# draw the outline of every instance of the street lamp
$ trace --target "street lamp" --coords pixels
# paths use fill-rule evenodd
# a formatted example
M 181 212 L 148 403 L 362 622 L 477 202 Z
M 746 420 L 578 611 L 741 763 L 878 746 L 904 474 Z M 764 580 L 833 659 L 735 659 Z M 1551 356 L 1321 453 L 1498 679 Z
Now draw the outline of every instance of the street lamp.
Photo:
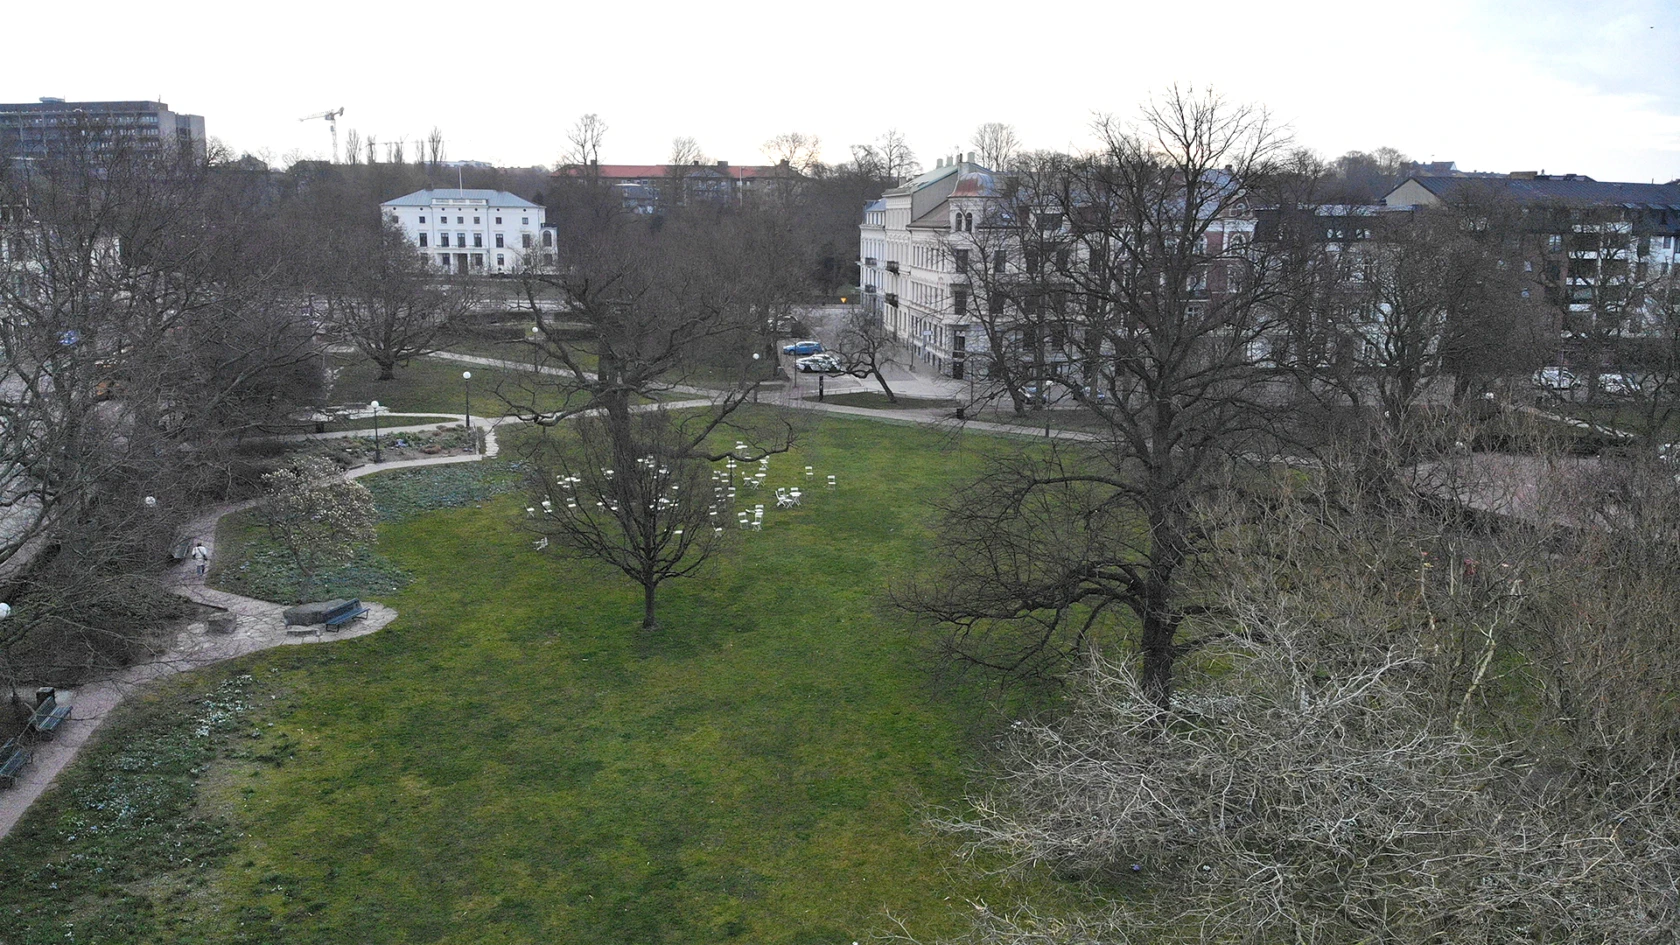
M 758 363 L 761 359 L 761 354 L 755 350 L 752 355 L 754 363 L 754 367 L 752 379 L 753 387 L 753 403 L 758 403 Z
M 470 382 L 472 375 L 468 369 L 462 372 L 465 400 L 465 427 L 469 437 L 469 442 L 476 455 L 476 436 L 473 431 L 471 419 L 470 404 Z
M 374 425 L 374 436 L 375 458 L 376 464 L 382 462 L 382 456 L 378 418 L 381 407 L 380 403 L 377 400 L 370 402 L 369 407 L 373 415 Z

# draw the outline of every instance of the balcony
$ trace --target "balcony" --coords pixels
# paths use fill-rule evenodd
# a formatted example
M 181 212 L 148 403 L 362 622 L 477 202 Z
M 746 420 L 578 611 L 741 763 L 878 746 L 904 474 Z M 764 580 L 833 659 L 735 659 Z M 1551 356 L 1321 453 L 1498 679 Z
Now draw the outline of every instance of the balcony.
M 896 307 L 899 305 L 899 299 L 897 293 L 885 293 L 885 300 L 887 304 Z
M 878 266 L 878 260 L 874 257 L 865 257 L 863 260 L 863 265 L 870 267 Z
M 875 285 L 865 285 L 863 288 L 863 292 L 867 294 L 875 294 L 878 290 Z
M 888 271 L 896 274 L 900 272 L 899 262 L 895 260 L 890 260 L 886 262 L 886 268 Z

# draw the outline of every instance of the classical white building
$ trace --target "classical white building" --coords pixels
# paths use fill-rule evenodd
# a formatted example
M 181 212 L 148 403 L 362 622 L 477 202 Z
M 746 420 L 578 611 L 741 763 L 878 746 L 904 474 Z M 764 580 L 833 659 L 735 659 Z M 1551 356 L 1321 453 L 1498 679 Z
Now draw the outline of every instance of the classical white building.
M 397 224 L 432 265 L 461 274 L 504 274 L 554 263 L 555 232 L 546 226 L 544 207 L 507 192 L 484 189 L 439 189 L 418 191 L 380 204 L 383 213 Z

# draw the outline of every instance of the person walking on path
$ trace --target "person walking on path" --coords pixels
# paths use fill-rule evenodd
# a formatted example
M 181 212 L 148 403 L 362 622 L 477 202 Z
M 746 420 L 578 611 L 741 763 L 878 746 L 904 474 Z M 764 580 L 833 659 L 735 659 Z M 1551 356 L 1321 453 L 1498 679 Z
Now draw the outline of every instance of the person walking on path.
M 210 552 L 201 540 L 196 540 L 189 554 L 190 558 L 195 562 L 197 575 L 201 577 L 206 576 Z

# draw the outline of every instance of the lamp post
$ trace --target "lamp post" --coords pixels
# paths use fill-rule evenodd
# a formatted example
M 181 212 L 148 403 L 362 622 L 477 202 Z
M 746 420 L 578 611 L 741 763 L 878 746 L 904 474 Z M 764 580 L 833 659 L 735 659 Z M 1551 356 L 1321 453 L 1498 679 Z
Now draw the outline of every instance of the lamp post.
M 374 423 L 374 436 L 375 458 L 376 464 L 382 462 L 382 457 L 378 417 L 382 405 L 376 400 L 369 403 L 369 408 L 372 412 Z
M 754 365 L 752 381 L 753 385 L 753 401 L 756 405 L 758 401 L 758 363 L 761 359 L 761 354 L 755 350 L 752 355 Z
M 473 431 L 470 408 L 470 382 L 472 375 L 468 369 L 462 372 L 465 400 L 465 427 L 469 437 L 469 443 L 476 455 L 477 452 L 476 436 Z

